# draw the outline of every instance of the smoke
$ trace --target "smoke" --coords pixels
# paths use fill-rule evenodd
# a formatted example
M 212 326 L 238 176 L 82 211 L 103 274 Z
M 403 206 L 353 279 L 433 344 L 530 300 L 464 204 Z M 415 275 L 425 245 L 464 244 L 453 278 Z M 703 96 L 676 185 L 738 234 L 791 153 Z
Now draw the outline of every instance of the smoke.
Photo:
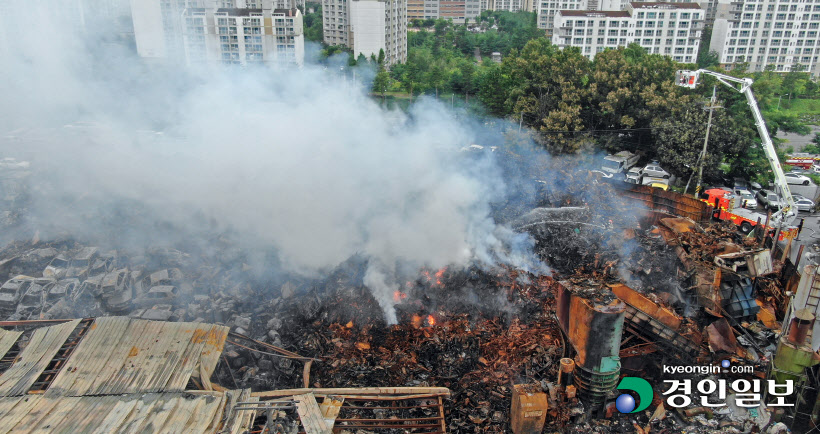
M 420 100 L 407 112 L 384 110 L 366 95 L 366 86 L 314 65 L 288 69 L 208 67 L 170 67 L 141 60 L 125 45 L 109 42 L 93 28 L 75 32 L 47 13 L 38 17 L 45 24 L 21 29 L 7 45 L 0 70 L 0 91 L 5 96 L 0 108 L 0 152 L 5 156 L 31 161 L 31 193 L 25 222 L 6 234 L 8 238 L 29 239 L 36 230 L 45 238 L 65 234 L 127 248 L 198 243 L 208 248 L 210 241 L 230 232 L 247 251 L 266 252 L 254 257 L 254 267 L 316 276 L 358 253 L 370 260 L 364 281 L 384 309 L 388 322 L 395 322 L 392 297 L 400 269 L 508 265 L 542 273 L 549 270 L 532 255 L 533 239 L 496 223 L 491 217 L 492 204 L 505 200 L 509 192 L 493 154 L 486 152 L 477 157 L 461 148 L 487 138 L 476 137 L 472 122 L 432 100 Z

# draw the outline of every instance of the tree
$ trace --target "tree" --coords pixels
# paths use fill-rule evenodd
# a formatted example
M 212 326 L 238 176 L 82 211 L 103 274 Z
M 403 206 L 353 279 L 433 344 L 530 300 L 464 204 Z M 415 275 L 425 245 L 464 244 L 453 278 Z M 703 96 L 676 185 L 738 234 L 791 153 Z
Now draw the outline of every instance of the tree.
M 316 5 L 314 13 L 306 13 L 303 18 L 304 34 L 306 40 L 316 42 L 320 42 L 323 40 L 322 17 L 322 9 L 321 5 Z
M 384 100 L 386 91 L 391 85 L 390 80 L 390 76 L 383 66 L 379 65 L 379 70 L 374 79 L 372 90 L 374 92 L 380 92 Z
M 385 60 L 385 56 L 384 49 L 380 49 L 378 56 L 377 63 L 379 65 L 383 65 Z
M 658 146 L 656 156 L 666 170 L 683 178 L 687 178 L 696 170 L 698 158 L 702 150 L 707 126 L 708 111 L 703 109 L 703 105 L 693 102 L 689 104 L 674 117 L 658 118 L 653 123 L 653 132 Z M 754 145 L 749 131 L 738 127 L 729 114 L 722 110 L 714 110 L 706 157 L 702 164 L 704 179 L 717 181 L 723 174 L 719 169 L 721 162 L 748 161 L 748 152 Z
M 582 136 L 577 133 L 585 129 L 581 114 L 585 96 L 585 85 L 589 68 L 589 61 L 575 48 L 558 49 L 545 39 L 536 39 L 527 43 L 519 55 L 515 50 L 503 60 L 502 66 L 509 78 L 510 88 L 506 103 L 512 113 L 523 116 L 524 122 L 540 132 L 542 141 L 551 151 L 568 153 L 577 150 Z

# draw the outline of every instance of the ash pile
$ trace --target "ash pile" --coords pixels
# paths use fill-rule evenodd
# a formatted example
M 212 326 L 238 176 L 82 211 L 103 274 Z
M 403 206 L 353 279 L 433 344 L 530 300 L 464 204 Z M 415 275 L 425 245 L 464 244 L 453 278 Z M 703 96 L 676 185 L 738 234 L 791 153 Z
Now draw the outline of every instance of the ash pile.
M 446 387 L 452 391 L 445 403 L 446 429 L 456 432 L 771 432 L 800 426 L 797 409 L 812 415 L 815 395 L 808 391 L 794 407 L 768 407 L 764 401 L 753 410 L 730 405 L 714 408 L 702 405 L 696 389 L 688 391 L 689 405 L 671 409 L 663 402 L 664 379 L 682 379 L 663 370 L 665 366 L 691 365 L 714 366 L 724 361 L 750 368 L 720 380 L 792 380 L 811 389 L 816 363 L 807 330 L 813 326 L 813 313 L 795 309 L 786 293 L 789 282 L 796 283 L 793 272 L 766 249 L 767 234 L 744 238 L 731 224 L 700 222 L 652 211 L 607 183 L 571 182 L 559 189 L 552 183 L 534 182 L 532 188 L 538 191 L 538 206 L 525 209 L 497 203 L 496 220 L 533 237 L 535 254 L 551 271 L 533 272 L 507 266 L 405 270 L 388 303 L 395 311 L 396 323 L 386 321 L 384 300 L 378 300 L 365 282 L 369 258 L 355 255 L 320 277 L 262 273 L 228 235 L 205 243 L 131 250 L 98 245 L 71 238 L 15 241 L 0 250 L 0 312 L 6 321 L 120 315 L 152 320 L 209 322 L 231 326 L 232 333 L 213 380 L 227 387 L 266 390 L 300 387 Z M 656 399 L 643 412 L 622 414 L 616 406 L 619 380 L 625 376 L 653 379 Z M 794 319 L 794 333 L 781 333 Z

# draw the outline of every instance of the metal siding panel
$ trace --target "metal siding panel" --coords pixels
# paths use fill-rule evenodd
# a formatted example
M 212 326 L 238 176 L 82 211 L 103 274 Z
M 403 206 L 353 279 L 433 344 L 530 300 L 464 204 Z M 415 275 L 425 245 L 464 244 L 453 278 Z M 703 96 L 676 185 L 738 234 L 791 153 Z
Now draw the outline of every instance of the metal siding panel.
M 5 434 L 12 431 L 28 413 L 30 409 L 37 405 L 43 396 L 37 396 L 25 395 L 20 397 L 0 398 L 0 434 Z
M 142 353 L 159 328 L 148 322 L 131 320 L 124 331 L 116 352 L 109 358 L 109 362 L 106 367 L 106 374 L 96 379 L 89 389 L 95 394 L 112 394 L 125 393 L 132 379 L 142 368 Z
M 136 406 L 138 401 L 135 396 L 128 396 L 124 397 L 120 397 L 108 413 L 103 421 L 98 426 L 94 428 L 93 432 L 103 434 L 120 432 L 120 428 L 132 413 Z
M 0 328 L 0 358 L 2 358 L 14 344 L 23 332 L 13 331 L 8 331 Z
M 27 413 L 20 420 L 18 425 L 20 428 L 13 430 L 14 432 L 27 431 L 34 429 L 40 425 L 40 421 L 46 419 L 57 404 L 59 400 L 57 399 L 50 399 L 43 397 L 36 402 L 33 407 L 29 408 Z
M 106 365 L 112 348 L 117 346 L 129 322 L 129 318 L 113 317 L 105 317 L 96 319 L 82 340 L 75 349 L 66 364 L 66 368 L 61 371 L 48 390 L 45 396 L 66 395 L 73 395 L 77 396 L 85 394 L 93 381 Z
M 65 323 L 35 330 L 29 343 L 21 353 L 18 361 L 11 366 L 0 378 L 0 396 L 12 396 L 25 394 L 31 386 L 45 369 L 80 321 L 80 318 Z

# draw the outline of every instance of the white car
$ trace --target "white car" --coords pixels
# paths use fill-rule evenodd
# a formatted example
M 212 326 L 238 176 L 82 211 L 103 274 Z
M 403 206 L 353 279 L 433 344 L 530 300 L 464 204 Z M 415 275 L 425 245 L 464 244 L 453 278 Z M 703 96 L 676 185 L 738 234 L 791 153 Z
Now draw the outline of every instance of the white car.
M 815 207 L 815 203 L 809 199 L 805 198 L 800 199 L 795 199 L 795 205 L 799 212 L 800 211 L 813 212 Z
M 806 186 L 810 185 L 811 181 L 809 177 L 796 173 L 785 173 L 785 177 L 788 184 L 802 185 Z
M 662 169 L 657 161 L 653 161 L 645 167 L 643 168 L 642 173 L 645 177 L 669 179 L 671 175 L 666 171 Z
M 734 191 L 739 198 L 741 206 L 750 209 L 756 209 L 758 204 L 754 194 L 747 190 L 743 189 L 738 189 Z

